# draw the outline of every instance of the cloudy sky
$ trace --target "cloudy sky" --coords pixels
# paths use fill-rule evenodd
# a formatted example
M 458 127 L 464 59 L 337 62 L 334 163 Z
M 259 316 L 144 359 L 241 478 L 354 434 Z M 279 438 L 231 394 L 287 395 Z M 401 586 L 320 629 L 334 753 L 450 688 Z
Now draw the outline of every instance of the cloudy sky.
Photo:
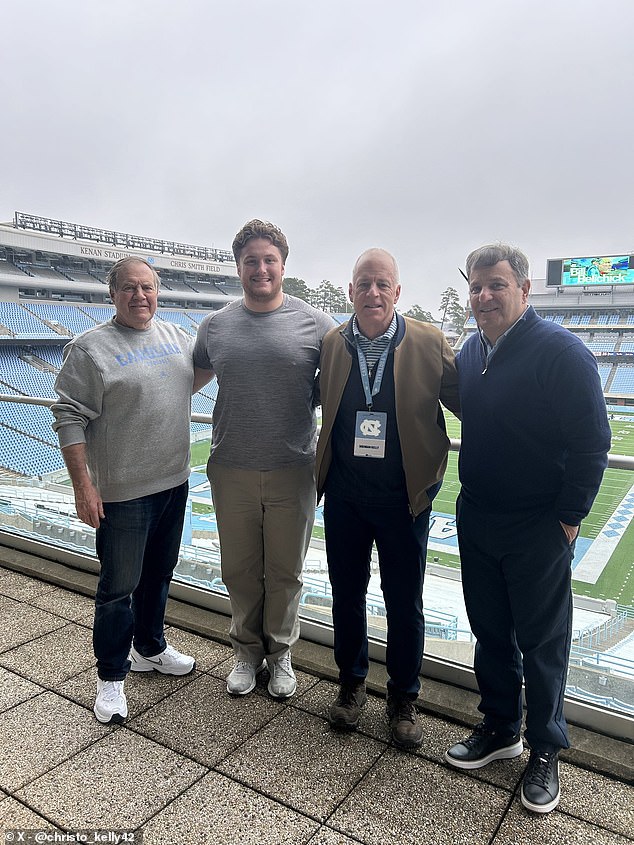
M 225 248 L 243 223 L 254 216 L 272 220 L 284 230 L 292 247 L 285 273 L 317 286 L 323 278 L 346 287 L 356 255 L 370 246 L 382 246 L 397 256 L 403 287 L 401 306 L 417 303 L 437 315 L 441 292 L 449 285 L 466 292 L 458 271 L 470 249 L 495 239 L 513 242 L 528 252 L 534 278 L 544 278 L 547 257 L 634 253 L 633 0 L 316 0 L 224 0 L 31 0 L 2 4 L 2 102 L 0 219 L 10 221 L 15 210 L 121 231 Z

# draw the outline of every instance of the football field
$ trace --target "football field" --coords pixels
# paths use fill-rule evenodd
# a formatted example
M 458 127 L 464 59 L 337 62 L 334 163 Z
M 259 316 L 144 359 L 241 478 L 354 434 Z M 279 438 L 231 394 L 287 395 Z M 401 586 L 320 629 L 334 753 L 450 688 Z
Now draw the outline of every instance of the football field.
M 573 580 L 573 589 L 576 594 L 614 600 L 623 605 L 634 605 L 634 520 L 625 530 L 617 546 L 595 584 Z M 607 469 L 603 481 L 591 512 L 581 526 L 581 536 L 593 541 L 604 528 L 634 484 L 634 472 L 616 469 Z M 455 502 L 459 489 L 456 452 L 451 452 L 443 485 L 434 502 L 434 510 L 455 515 Z M 612 453 L 634 457 L 634 420 L 622 420 L 612 419 L 610 423 L 612 431 Z M 445 411 L 448 435 L 454 439 L 460 439 L 460 422 L 452 415 Z
M 615 523 L 621 536 L 597 580 L 593 583 L 573 579 L 573 589 L 576 594 L 605 599 L 615 599 L 619 604 L 634 606 L 634 520 L 630 523 L 627 517 L 617 514 L 618 509 L 634 484 L 634 472 L 608 468 L 593 508 L 581 527 L 581 537 L 591 541 L 595 540 L 606 527 Z M 457 462 L 458 452 L 449 452 L 446 475 L 442 487 L 434 501 L 434 513 L 455 517 L 455 504 L 459 489 Z M 614 420 L 610 422 L 613 434 L 612 453 L 634 456 L 634 420 Z M 456 547 L 433 548 L 431 541 L 427 560 L 454 567 L 460 566 Z M 209 453 L 209 441 L 203 441 L 192 445 L 192 466 L 204 467 Z M 445 412 L 448 435 L 453 439 L 460 439 L 460 423 L 452 414 Z M 315 528 L 315 536 L 323 536 L 323 529 Z

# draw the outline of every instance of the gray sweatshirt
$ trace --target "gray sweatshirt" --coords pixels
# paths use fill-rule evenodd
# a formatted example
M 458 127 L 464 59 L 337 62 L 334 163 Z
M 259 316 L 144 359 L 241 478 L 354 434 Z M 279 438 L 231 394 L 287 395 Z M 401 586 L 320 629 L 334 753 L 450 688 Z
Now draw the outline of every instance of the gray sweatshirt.
M 126 501 L 172 488 L 181 484 L 189 477 L 190 413 L 193 382 L 192 339 L 174 325 L 154 319 L 147 330 L 137 330 L 119 325 L 113 320 L 90 329 L 75 338 L 64 348 L 64 362 L 54 386 L 60 400 L 51 407 L 55 420 L 53 424 L 61 447 L 86 442 L 88 469 L 103 501 Z
M 195 365 L 203 369 L 212 369 L 216 374 L 219 388 L 213 416 L 213 434 L 210 462 L 250 470 L 266 471 L 308 464 L 314 461 L 316 439 L 315 378 L 318 369 L 322 338 L 336 323 L 329 315 L 292 296 L 285 295 L 282 306 L 271 312 L 253 312 L 246 308 L 243 300 L 235 301 L 204 318 L 199 328 L 194 351 Z

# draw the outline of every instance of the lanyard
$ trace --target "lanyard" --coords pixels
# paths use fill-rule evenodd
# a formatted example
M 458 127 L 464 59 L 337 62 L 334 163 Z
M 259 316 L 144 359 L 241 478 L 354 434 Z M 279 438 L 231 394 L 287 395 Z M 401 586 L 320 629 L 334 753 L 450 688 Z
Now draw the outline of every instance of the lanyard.
M 361 379 L 366 401 L 368 411 L 372 410 L 372 397 L 379 393 L 384 372 L 391 344 L 391 341 L 382 352 L 378 362 L 373 384 L 371 391 L 370 389 L 368 368 L 366 359 L 361 347 L 357 343 L 357 350 Z

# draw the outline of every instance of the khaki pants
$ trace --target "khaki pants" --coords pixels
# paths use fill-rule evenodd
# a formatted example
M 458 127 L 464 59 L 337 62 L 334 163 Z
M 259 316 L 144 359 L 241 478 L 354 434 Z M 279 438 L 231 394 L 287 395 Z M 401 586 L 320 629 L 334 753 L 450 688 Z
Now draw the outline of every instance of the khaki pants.
M 298 610 L 302 584 L 301 573 L 313 526 L 316 498 L 314 464 L 278 470 L 262 471 L 237 469 L 209 461 L 207 468 L 216 514 L 221 550 L 222 577 L 231 601 L 232 617 L 230 636 L 237 659 L 258 664 L 264 657 L 275 660 L 287 653 L 299 637 Z

